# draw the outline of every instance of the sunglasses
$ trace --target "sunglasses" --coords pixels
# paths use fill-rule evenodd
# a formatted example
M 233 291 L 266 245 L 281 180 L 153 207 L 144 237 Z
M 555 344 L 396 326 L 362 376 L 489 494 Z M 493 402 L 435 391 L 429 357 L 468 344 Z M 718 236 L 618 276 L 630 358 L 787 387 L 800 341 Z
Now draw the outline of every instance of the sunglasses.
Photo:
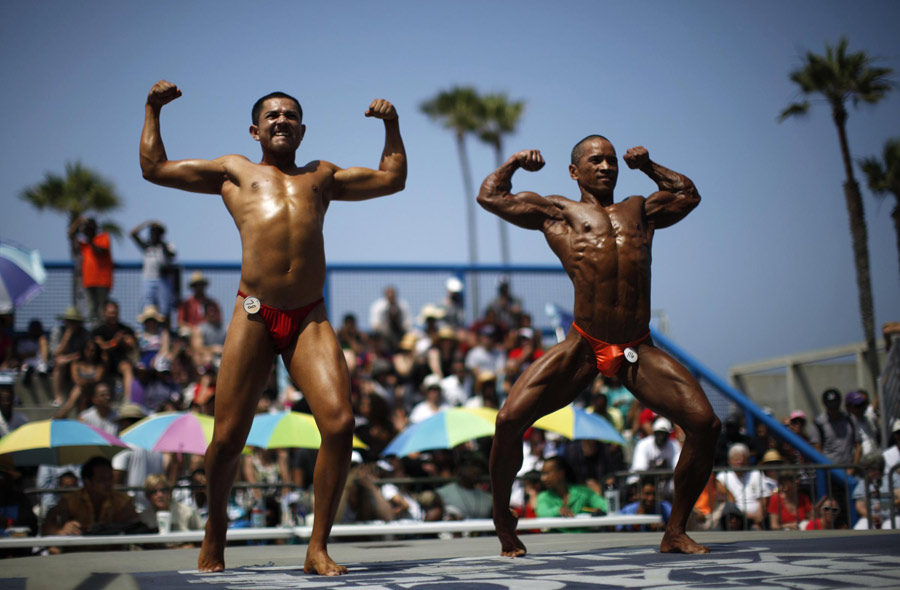
M 825 512 L 832 512 L 836 513 L 840 512 L 840 508 L 834 507 L 824 507 L 821 509 Z
M 161 493 L 168 494 L 170 490 L 167 488 L 159 488 L 149 491 L 148 494 L 149 496 L 153 496 Z

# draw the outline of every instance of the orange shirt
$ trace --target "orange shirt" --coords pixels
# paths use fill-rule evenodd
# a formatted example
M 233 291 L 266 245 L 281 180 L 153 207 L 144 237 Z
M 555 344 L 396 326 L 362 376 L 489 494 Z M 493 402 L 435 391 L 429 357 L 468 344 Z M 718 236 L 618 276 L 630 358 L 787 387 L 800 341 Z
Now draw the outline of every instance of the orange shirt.
M 113 282 L 113 264 L 112 260 L 109 233 L 101 232 L 94 237 L 93 244 L 100 249 L 101 253 L 96 253 L 89 242 L 79 242 L 82 261 L 82 279 L 84 287 L 105 287 L 111 289 Z

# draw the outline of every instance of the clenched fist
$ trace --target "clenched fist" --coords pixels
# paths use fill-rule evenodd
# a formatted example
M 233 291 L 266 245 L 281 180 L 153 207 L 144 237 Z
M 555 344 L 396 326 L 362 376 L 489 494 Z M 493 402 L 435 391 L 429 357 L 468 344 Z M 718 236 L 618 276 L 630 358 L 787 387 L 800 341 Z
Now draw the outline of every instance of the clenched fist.
M 395 108 L 390 102 L 384 99 L 374 99 L 365 112 L 365 117 L 372 117 L 384 120 L 390 120 L 397 119 L 398 116 Z
M 152 87 L 148 95 L 147 104 L 160 107 L 183 95 L 179 88 L 170 82 L 161 80 Z
M 650 161 L 647 149 L 642 146 L 638 146 L 628 149 L 623 157 L 629 168 L 634 169 L 640 169 Z
M 522 168 L 528 171 L 538 171 L 546 164 L 539 150 L 531 150 L 523 150 L 518 152 L 513 156 L 520 166 Z

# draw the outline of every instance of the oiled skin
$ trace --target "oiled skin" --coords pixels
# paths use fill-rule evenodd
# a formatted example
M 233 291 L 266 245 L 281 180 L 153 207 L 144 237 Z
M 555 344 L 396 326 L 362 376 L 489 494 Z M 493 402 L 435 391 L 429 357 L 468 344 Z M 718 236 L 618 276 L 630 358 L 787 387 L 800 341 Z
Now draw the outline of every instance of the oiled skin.
M 531 192 L 512 193 L 511 177 L 519 167 L 533 172 L 543 167 L 544 161 L 537 149 L 517 152 L 483 182 L 477 201 L 486 209 L 521 227 L 541 231 L 573 282 L 575 294 L 574 311 L 576 324 L 594 338 L 613 344 L 631 343 L 649 333 L 650 312 L 651 247 L 654 231 L 682 220 L 701 200 L 691 180 L 653 162 L 643 147 L 630 148 L 624 158 L 629 167 L 645 172 L 660 189 L 648 197 L 634 196 L 614 204 L 613 194 L 618 174 L 618 160 L 611 142 L 598 136 L 582 141 L 580 155 L 569 167 L 570 176 L 577 182 L 582 199 L 575 201 L 556 195 L 545 198 Z M 639 357 L 635 364 L 623 363 L 617 376 L 642 403 L 680 425 L 687 435 L 675 473 L 676 490 L 672 512 L 660 549 L 665 552 L 708 553 L 684 532 L 692 508 L 708 479 L 713 463 L 713 445 L 721 426 L 700 386 L 688 371 L 648 339 L 636 347 Z M 498 417 L 491 457 L 491 476 L 494 496 L 493 517 L 504 557 L 524 555 L 527 549 L 515 533 L 516 520 L 509 508 L 510 488 L 522 461 L 521 435 L 535 420 L 570 403 L 599 373 L 591 346 L 573 329 L 566 338 L 530 366 L 514 385 Z

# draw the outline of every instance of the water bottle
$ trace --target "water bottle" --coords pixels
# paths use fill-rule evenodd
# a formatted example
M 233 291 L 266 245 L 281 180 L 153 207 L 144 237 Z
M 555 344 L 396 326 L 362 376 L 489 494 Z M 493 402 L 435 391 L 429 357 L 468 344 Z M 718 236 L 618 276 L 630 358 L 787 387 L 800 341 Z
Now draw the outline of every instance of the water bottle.
M 264 528 L 266 525 L 265 511 L 262 499 L 253 504 L 251 511 L 251 526 L 254 528 Z
M 608 484 L 604 492 L 604 496 L 607 504 L 607 515 L 617 514 L 619 511 L 619 492 L 612 484 Z

